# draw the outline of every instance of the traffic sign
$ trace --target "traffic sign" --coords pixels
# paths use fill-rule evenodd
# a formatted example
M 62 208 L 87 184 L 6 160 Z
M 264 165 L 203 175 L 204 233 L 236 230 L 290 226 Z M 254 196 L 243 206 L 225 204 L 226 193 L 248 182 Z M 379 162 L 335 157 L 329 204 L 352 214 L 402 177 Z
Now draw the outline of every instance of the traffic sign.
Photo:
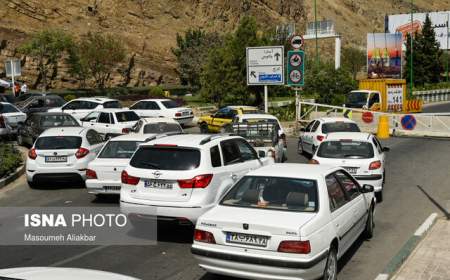
M 412 115 L 404 115 L 401 119 L 401 124 L 403 128 L 403 129 L 408 130 L 413 130 L 415 127 L 417 123 L 417 122 L 414 116 Z
M 373 113 L 369 112 L 364 112 L 362 115 L 362 120 L 366 123 L 372 123 L 374 118 Z
M 289 51 L 288 54 L 288 59 L 289 63 L 287 65 L 287 82 L 288 86 L 296 87 L 300 87 L 304 86 L 304 69 L 305 55 L 304 51 L 300 50 L 296 50 L 294 51 Z
M 14 77 L 21 76 L 21 64 L 19 59 L 7 59 L 5 63 L 5 68 L 6 76 L 9 77 Z
M 247 85 L 284 85 L 284 46 L 269 46 L 267 47 L 249 47 L 246 49 L 247 55 L 246 54 L 247 62 Z
M 304 39 L 303 36 L 299 35 L 293 35 L 290 41 L 292 48 L 295 48 L 293 49 L 297 50 L 302 48 L 304 43 Z

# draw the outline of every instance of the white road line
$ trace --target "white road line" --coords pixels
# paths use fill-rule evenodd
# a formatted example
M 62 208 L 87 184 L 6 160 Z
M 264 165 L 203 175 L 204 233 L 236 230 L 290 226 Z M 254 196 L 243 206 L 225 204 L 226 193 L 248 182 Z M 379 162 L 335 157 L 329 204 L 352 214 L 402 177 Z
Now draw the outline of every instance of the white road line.
M 437 217 L 438 216 L 437 213 L 432 213 L 424 222 L 416 231 L 414 234 L 416 236 L 421 236 L 430 228 L 434 221 Z
M 63 260 L 57 262 L 50 265 L 48 266 L 50 267 L 54 267 L 61 266 L 65 264 L 93 253 L 97 251 L 101 250 L 107 247 L 109 247 L 105 245 L 101 246 L 99 246 L 91 249 L 79 254 Z
M 377 280 L 387 280 L 389 279 L 389 275 L 387 274 L 380 274 L 374 279 Z

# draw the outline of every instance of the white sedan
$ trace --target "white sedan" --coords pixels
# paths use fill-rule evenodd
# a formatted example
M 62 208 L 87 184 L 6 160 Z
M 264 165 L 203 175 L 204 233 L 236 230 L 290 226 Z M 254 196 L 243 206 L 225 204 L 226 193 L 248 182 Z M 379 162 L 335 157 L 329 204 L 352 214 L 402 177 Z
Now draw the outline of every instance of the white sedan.
M 345 169 L 356 178 L 361 185 L 366 184 L 374 185 L 377 202 L 382 202 L 382 191 L 385 180 L 385 165 L 386 153 L 390 149 L 383 146 L 375 136 L 369 133 L 351 132 L 338 132 L 329 134 L 316 151 L 310 163 L 319 164 L 323 164 L 335 166 L 339 166 Z
M 354 178 L 341 168 L 335 168 L 318 165 L 292 164 L 274 164 L 248 173 L 222 198 L 218 205 L 200 217 L 197 222 L 191 251 L 201 267 L 209 272 L 231 276 L 253 279 L 268 279 L 305 280 L 322 278 L 332 280 L 337 279 L 337 261 L 364 232 L 367 238 L 371 238 L 373 234 L 374 222 L 373 218 L 375 203 L 372 185 L 360 186 Z
M 139 116 L 143 117 L 160 117 L 171 118 L 177 121 L 182 125 L 190 124 L 193 120 L 194 116 L 192 109 L 185 107 L 181 107 L 174 101 L 170 99 L 144 99 L 146 100 L 141 100 L 133 104 L 130 109 L 135 111 Z
M 15 106 L 9 103 L 5 102 L 0 102 L 0 136 L 14 134 L 17 132 L 18 124 L 21 122 L 25 122 L 26 118 L 26 114 L 22 112 Z
M 170 118 L 156 117 L 152 118 L 142 118 L 132 127 L 131 132 L 139 134 L 156 134 L 177 133 L 183 133 L 183 129 L 180 124 L 176 121 Z
M 91 128 L 95 130 L 102 135 L 106 139 L 120 135 L 124 134 L 129 133 L 131 129 L 136 123 L 140 118 L 135 112 L 127 109 L 101 109 L 103 110 L 95 111 L 90 113 L 85 117 L 80 119 L 82 127 Z

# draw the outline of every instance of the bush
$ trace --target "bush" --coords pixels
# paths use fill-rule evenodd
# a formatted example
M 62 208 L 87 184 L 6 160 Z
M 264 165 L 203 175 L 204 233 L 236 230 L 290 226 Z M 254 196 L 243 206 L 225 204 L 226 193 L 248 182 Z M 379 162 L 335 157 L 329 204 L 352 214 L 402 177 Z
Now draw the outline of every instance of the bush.
M 22 163 L 22 159 L 21 154 L 14 146 L 10 144 L 6 144 L 2 143 L 0 146 L 0 178 L 2 178 L 10 174 L 16 170 L 20 165 Z
M 72 99 L 76 99 L 76 96 L 72 94 L 69 94 L 64 96 L 64 100 L 68 102 L 69 101 L 74 100 Z

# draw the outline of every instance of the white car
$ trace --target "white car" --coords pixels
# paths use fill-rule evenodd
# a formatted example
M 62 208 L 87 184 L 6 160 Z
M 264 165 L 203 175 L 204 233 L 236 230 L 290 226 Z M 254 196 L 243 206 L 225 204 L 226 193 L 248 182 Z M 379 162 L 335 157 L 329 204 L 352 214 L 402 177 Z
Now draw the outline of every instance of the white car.
M 151 118 L 143 118 L 139 120 L 131 130 L 131 132 L 139 134 L 156 134 L 175 133 L 180 132 L 178 133 L 183 133 L 183 129 L 178 122 L 171 118 L 162 118 L 153 117 Z
M 35 187 L 50 182 L 71 182 L 75 181 L 84 182 L 86 175 L 86 170 L 89 162 L 94 160 L 103 145 L 103 139 L 95 130 L 82 127 L 65 127 L 63 128 L 50 128 L 43 132 L 37 139 L 32 147 L 29 151 L 26 163 L 26 174 L 28 183 L 30 187 Z
M 86 172 L 86 186 L 89 193 L 94 194 L 120 194 L 121 178 L 121 173 L 128 164 L 130 159 L 140 144 L 145 142 L 149 137 L 148 135 L 132 134 L 127 134 L 110 139 L 98 154 L 97 158 L 89 163 Z
M 278 129 L 278 134 L 279 136 L 283 134 L 285 134 L 284 130 L 279 120 L 275 116 L 268 114 L 244 114 L 240 115 L 236 115 L 234 119 L 233 120 L 232 125 L 242 124 L 261 123 L 267 123 L 276 125 Z
M 144 99 L 146 100 L 141 100 L 133 104 L 130 108 L 131 110 L 135 110 L 138 115 L 144 118 L 147 117 L 161 117 L 172 118 L 177 121 L 182 125 L 190 124 L 193 120 L 194 116 L 193 112 L 191 108 L 183 107 L 179 106 L 176 102 L 170 99 Z
M 315 151 L 320 144 L 325 138 L 328 133 L 341 132 L 360 132 L 360 129 L 357 124 L 353 121 L 349 119 L 340 117 L 328 118 L 322 118 L 311 121 L 304 129 L 302 127 L 298 143 L 298 153 L 301 154 L 306 153 L 310 155 L 313 155 Z
M 127 276 L 109 272 L 96 270 L 76 268 L 50 267 L 18 267 L 14 268 L 2 269 L 0 271 L 1 278 L 8 279 L 15 279 L 38 280 L 58 280 L 62 279 L 69 280 L 78 280 L 82 279 L 97 280 L 139 280 L 139 279 Z
M 20 111 L 17 107 L 12 104 L 5 102 L 0 102 L 0 136 L 4 136 L 13 134 L 17 133 L 18 124 L 25 122 L 26 118 L 26 114 Z
M 176 135 L 161 137 L 140 145 L 122 174 L 122 183 L 120 197 L 121 211 L 132 217 L 141 216 L 151 216 L 155 209 L 157 210 L 157 218 L 161 220 L 177 221 L 181 224 L 195 224 L 197 218 L 215 205 L 221 196 L 225 192 L 239 179 L 249 171 L 273 163 L 273 158 L 259 158 L 252 146 L 244 139 L 236 136 L 180 134 Z M 136 214 L 136 208 L 143 209 Z
M 127 109 L 101 109 L 103 110 L 94 111 L 90 113 L 86 116 L 80 119 L 81 123 L 83 127 L 95 129 L 99 133 L 106 139 L 109 139 L 116 136 L 129 133 L 132 128 L 137 122 L 140 118 L 135 112 Z
M 49 109 L 48 112 L 62 112 L 67 113 L 78 119 L 80 119 L 84 117 L 88 114 L 93 111 L 97 111 L 102 109 L 115 108 L 123 108 L 118 100 L 104 97 L 90 97 L 88 98 L 79 98 L 71 100 L 61 107 Z
M 368 184 L 374 186 L 377 202 L 381 202 L 383 186 L 385 181 L 385 167 L 386 153 L 390 149 L 383 146 L 375 136 L 369 133 L 347 132 L 339 132 L 327 135 L 326 139 L 319 146 L 310 162 L 316 164 L 323 164 L 335 166 L 339 166 L 345 169 L 356 178 L 361 185 Z
M 197 222 L 191 251 L 201 267 L 209 272 L 231 276 L 252 279 L 283 279 L 288 280 L 337 279 L 337 261 L 351 246 L 364 231 L 368 239 L 373 236 L 374 221 L 373 217 L 375 204 L 372 186 L 366 185 L 361 187 L 354 178 L 343 169 L 317 165 L 297 164 L 276 164 L 250 172 L 229 190 L 216 206 L 199 218 Z

